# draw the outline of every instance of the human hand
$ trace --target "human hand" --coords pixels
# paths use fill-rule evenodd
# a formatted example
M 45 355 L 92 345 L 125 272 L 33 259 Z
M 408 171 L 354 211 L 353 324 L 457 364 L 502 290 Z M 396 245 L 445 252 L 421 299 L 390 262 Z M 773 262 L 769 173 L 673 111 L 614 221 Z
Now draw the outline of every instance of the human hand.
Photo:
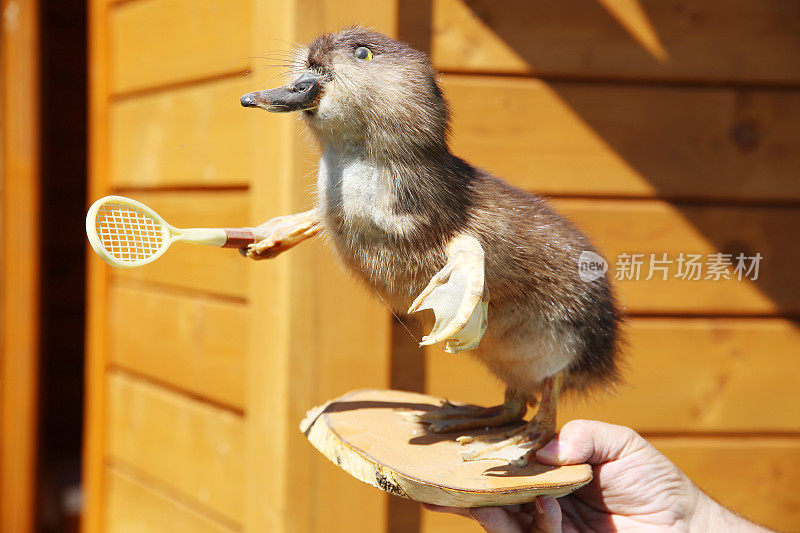
M 557 501 L 549 497 L 539 497 L 534 504 L 467 509 L 425 505 L 428 510 L 453 513 L 474 518 L 490 533 L 601 531 L 621 531 L 665 529 L 708 531 L 766 531 L 727 511 L 702 492 L 668 459 L 643 438 L 629 428 L 594 421 L 576 420 L 567 423 L 556 438 L 536 453 L 537 461 L 554 466 L 587 463 L 593 465 L 594 479 L 585 486 Z

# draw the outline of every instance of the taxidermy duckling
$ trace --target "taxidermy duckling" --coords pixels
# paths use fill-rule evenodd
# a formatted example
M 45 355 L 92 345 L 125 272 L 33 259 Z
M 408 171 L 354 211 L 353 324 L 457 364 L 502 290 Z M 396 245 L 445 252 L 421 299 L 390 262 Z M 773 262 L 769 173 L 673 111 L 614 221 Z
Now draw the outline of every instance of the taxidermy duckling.
M 240 104 L 276 112 L 298 111 L 322 148 L 317 185 L 317 206 L 311 211 L 272 219 L 257 229 L 265 238 L 243 251 L 250 259 L 271 258 L 324 230 L 342 262 L 399 313 L 433 309 L 436 323 L 420 344 L 445 343 L 445 352 L 469 351 L 507 386 L 504 404 L 489 408 L 445 404 L 419 417 L 433 432 L 454 432 L 502 425 L 522 418 L 529 404 L 540 407 L 528 424 L 511 430 L 501 440 L 461 454 L 467 460 L 486 458 L 506 448 L 520 451 L 511 461 L 522 466 L 554 435 L 559 393 L 612 385 L 617 376 L 620 314 L 605 276 L 590 282 L 580 280 L 578 268 L 580 254 L 595 249 L 574 225 L 550 209 L 542 198 L 514 187 L 453 155 L 448 146 L 449 108 L 428 57 L 404 43 L 358 26 L 320 36 L 301 51 L 295 62 L 299 77 L 284 87 L 245 94 Z

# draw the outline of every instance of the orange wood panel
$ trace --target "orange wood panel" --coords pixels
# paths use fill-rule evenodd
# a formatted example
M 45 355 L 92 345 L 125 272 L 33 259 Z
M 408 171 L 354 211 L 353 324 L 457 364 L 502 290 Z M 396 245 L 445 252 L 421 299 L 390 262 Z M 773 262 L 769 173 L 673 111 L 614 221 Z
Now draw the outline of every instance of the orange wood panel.
M 115 5 L 111 12 L 110 51 L 111 93 L 116 94 L 246 71 L 251 65 L 250 35 L 252 11 L 252 2 L 245 0 L 143 0 Z
M 779 208 L 685 204 L 675 204 L 659 201 L 558 200 L 554 205 L 591 236 L 610 262 L 609 275 L 618 277 L 624 258 L 618 261 L 619 254 L 645 253 L 640 280 L 620 279 L 617 283 L 621 302 L 629 313 L 664 314 L 795 314 L 800 312 L 800 286 L 794 283 L 794 265 L 800 263 L 800 248 L 787 244 L 788 232 L 800 222 L 800 209 L 793 207 Z M 740 252 L 748 257 L 761 253 L 758 279 L 754 281 L 744 278 L 740 282 L 730 269 L 731 279 L 708 279 L 708 254 L 719 253 L 732 254 L 732 261 Z M 681 252 L 688 254 L 703 254 L 701 279 L 696 281 L 677 278 L 677 258 Z M 663 252 L 672 262 L 666 275 L 656 271 L 648 282 L 650 254 L 661 260 Z
M 485 533 L 485 531 L 476 521 L 458 516 L 449 514 L 439 513 L 423 510 L 421 515 L 420 532 L 423 533 Z
M 251 531 L 383 531 L 387 523 L 387 498 L 333 470 L 296 430 L 301 416 L 321 397 L 353 386 L 388 386 L 391 346 L 389 314 L 339 272 L 320 243 L 313 241 L 271 261 L 250 265 L 250 306 L 258 327 L 252 327 L 248 355 L 248 460 L 245 528 Z M 251 206 L 254 218 L 265 220 L 271 216 L 299 211 L 309 206 L 312 199 L 307 175 L 314 170 L 316 157 L 293 117 L 263 117 L 250 139 L 254 180 Z M 356 21 L 341 19 L 349 13 L 361 19 L 357 5 L 341 2 L 312 3 L 259 1 L 255 3 L 253 50 L 285 48 L 287 42 L 306 42 L 332 25 Z M 367 23 L 390 34 L 396 31 L 397 1 L 367 6 L 363 1 Z M 257 71 L 256 83 L 267 85 L 272 74 Z
M 195 503 L 224 516 L 233 523 L 240 523 L 243 510 L 243 482 L 245 469 L 244 444 L 244 422 L 241 416 L 119 372 L 111 372 L 108 377 L 108 444 L 107 455 L 112 462 L 117 461 L 141 471 L 178 492 Z
M 113 185 L 119 187 L 142 187 L 232 185 L 246 186 L 253 179 L 248 163 L 250 146 L 247 141 L 254 120 L 268 120 L 266 116 L 241 107 L 239 100 L 241 95 L 254 89 L 252 78 L 236 77 L 123 99 L 111 105 L 110 125 L 111 145 L 111 175 Z
M 132 269 L 114 269 L 112 273 L 116 279 L 134 280 L 243 299 L 248 295 L 248 273 L 245 259 L 235 250 L 180 243 L 174 243 L 162 257 L 148 265 Z M 177 227 L 236 227 L 257 224 L 248 222 L 249 196 L 246 191 L 210 191 L 184 191 L 133 193 L 126 194 L 152 207 L 171 224 Z M 92 261 L 101 261 L 95 256 Z
M 800 331 L 795 321 L 780 319 L 668 318 L 632 318 L 626 328 L 628 344 L 624 356 L 624 383 L 619 384 L 615 395 L 599 391 L 595 397 L 581 401 L 565 400 L 560 411 L 560 423 L 577 418 L 596 419 L 632 427 L 641 431 L 678 433 L 702 431 L 719 432 L 800 432 L 800 398 L 794 385 L 800 378 L 796 363 Z M 450 356 L 435 347 L 427 349 L 427 393 L 488 406 L 502 401 L 503 385 L 469 355 Z
M 0 532 L 26 533 L 33 530 L 35 522 L 37 407 L 39 361 L 39 70 L 39 3 L 3 1 L 0 5 L 2 24 L 0 30 Z
M 251 313 L 259 326 L 252 328 L 247 370 L 249 391 L 247 407 L 250 435 L 249 474 L 257 479 L 250 478 L 248 489 L 252 502 L 248 507 L 253 530 L 321 531 L 380 530 L 386 522 L 386 497 L 332 469 L 328 461 L 314 450 L 297 429 L 297 425 L 309 408 L 353 388 L 388 387 L 391 342 L 389 313 L 376 298 L 361 287 L 336 265 L 322 239 L 303 244 L 272 260 L 249 265 Z M 279 178 L 276 195 L 262 194 L 261 190 L 275 190 L 272 183 L 256 183 L 253 192 L 255 210 L 265 219 L 276 214 L 301 210 L 310 200 L 307 183 L 297 177 L 310 171 L 310 151 L 291 121 L 283 139 L 296 151 L 287 176 Z M 280 133 L 265 125 L 268 135 L 280 138 Z M 292 480 L 288 485 L 279 484 L 282 475 Z M 307 505 L 313 505 L 319 513 L 306 513 Z M 289 512 L 280 511 L 280 501 L 284 500 Z M 349 518 L 356 515 L 361 518 L 357 525 Z M 264 164 L 274 161 L 266 152 Z
M 318 24 L 310 24 L 305 21 L 301 21 L 298 39 L 302 42 L 308 42 L 323 31 L 338 31 L 349 25 L 355 24 L 374 29 L 388 35 L 396 35 L 399 6 L 397 2 L 393 1 L 376 2 L 371 0 L 323 0 L 318 3 L 317 9 L 321 19 Z M 304 9 L 304 14 L 309 10 Z
M 352 390 L 389 386 L 390 342 L 390 316 L 386 307 L 377 297 L 366 290 L 336 263 L 329 249 L 321 243 L 311 243 L 313 262 L 316 266 L 314 301 L 308 312 L 316 320 L 317 384 L 314 396 L 318 405 Z M 318 516 L 327 517 L 324 521 L 315 521 L 314 530 L 327 533 L 346 533 L 356 529 L 352 517 L 360 516 L 361 530 L 368 531 L 383 527 L 386 521 L 387 495 L 348 476 L 316 450 L 307 449 L 311 454 L 309 460 L 316 473 L 312 490 L 317 500 Z M 295 436 L 297 446 L 308 447 L 309 443 L 298 431 Z M 309 406 L 298 405 L 303 412 Z
M 106 497 L 108 510 L 106 517 L 105 531 L 109 533 L 121 532 L 130 533 L 172 533 L 176 532 L 221 533 L 237 531 L 238 528 L 216 517 L 210 517 L 204 509 L 195 508 L 178 498 L 167 488 L 139 475 L 114 467 L 107 467 L 108 484 Z
M 86 292 L 87 302 L 84 424 L 82 482 L 84 494 L 81 522 L 81 530 L 85 533 L 101 533 L 104 529 L 105 486 L 106 416 L 106 390 L 107 336 L 106 303 L 109 274 L 107 265 L 98 260 L 87 244 L 87 283 Z M 88 115 L 88 182 L 87 189 L 89 203 L 107 193 L 109 180 L 108 167 L 108 36 L 107 17 L 108 5 L 106 0 L 93 0 L 88 3 L 88 70 L 89 76 Z
M 676 0 L 635 0 L 622 2 L 583 0 L 556 2 L 515 2 L 511 0 L 434 0 L 433 5 L 432 57 L 438 68 L 446 70 L 486 72 L 528 73 L 545 76 L 663 80 L 776 83 L 797 83 L 800 78 L 800 20 L 793 0 L 719 0 L 687 3 Z
M 690 437 L 660 438 L 653 437 L 651 442 L 674 462 L 702 489 L 726 507 L 750 519 L 780 531 L 796 531 L 800 522 L 800 493 L 796 490 L 797 480 L 800 475 L 800 442 L 797 437 L 756 437 L 750 438 L 728 437 L 716 437 L 694 438 Z
M 246 304 L 213 298 L 188 296 L 121 284 L 111 288 L 109 307 L 110 337 L 109 361 L 121 367 L 148 376 L 195 395 L 238 409 L 244 409 L 245 387 L 244 367 L 246 342 L 250 317 Z
M 800 146 L 795 133 L 800 125 L 800 92 L 780 90 L 741 90 L 697 87 L 631 86 L 553 82 L 522 78 L 444 75 L 444 89 L 452 104 L 454 116 L 452 148 L 458 155 L 524 188 L 550 195 L 622 196 L 782 202 L 800 200 L 800 182 L 796 178 L 800 169 Z
M 625 380 L 615 396 L 600 395 L 584 403 L 569 402 L 562 412 L 562 422 L 579 417 L 598 419 L 630 426 L 643 431 L 660 432 L 698 431 L 769 432 L 800 432 L 800 395 L 794 386 L 800 379 L 800 371 L 796 364 L 800 342 L 800 329 L 795 321 L 780 319 L 707 319 L 644 318 L 631 320 Z
M 107 298 L 98 286 L 108 270 L 94 262 L 95 342 L 109 325 L 112 362 L 191 394 L 195 399 L 116 370 L 110 374 L 109 453 L 122 470 L 110 469 L 108 521 L 132 514 L 121 505 L 120 493 L 175 522 L 270 531 L 377 531 L 387 527 L 387 497 L 350 479 L 310 448 L 295 428 L 306 408 L 352 388 L 389 385 L 391 346 L 390 317 L 378 301 L 339 272 L 321 242 L 310 242 L 275 260 L 250 265 L 230 251 L 177 245 L 149 268 L 114 273 L 115 284 Z M 341 25 L 361 7 L 333 0 L 319 4 L 172 0 L 139 0 L 112 5 L 111 89 L 97 98 L 96 117 L 103 112 L 102 98 L 114 92 L 109 135 L 92 146 L 97 181 L 113 179 L 115 188 L 249 187 L 253 190 L 160 191 L 135 193 L 177 226 L 252 225 L 308 206 L 312 151 L 290 118 L 236 108 L 239 92 L 277 83 L 272 72 L 256 71 L 252 79 L 233 78 L 263 61 L 249 58 Z M 800 199 L 794 171 L 800 167 L 794 152 L 797 100 L 794 91 L 595 85 L 447 75 L 444 80 L 456 112 L 454 147 L 458 153 L 524 187 L 555 195 L 624 196 L 782 202 Z M 491 20 L 452 0 L 436 0 L 432 48 L 438 65 L 454 71 L 534 73 L 570 77 L 694 80 L 795 83 L 797 74 L 791 18 L 743 53 L 719 32 L 723 21 L 699 22 L 688 15 L 722 14 L 717 2 L 674 15 L 648 2 L 605 9 L 600 3 L 583 6 L 575 24 L 603 23 L 591 40 L 564 47 L 554 34 L 526 36 L 529 48 L 509 37 L 495 3 L 485 8 Z M 616 399 L 588 407 L 592 416 L 615 416 L 649 430 L 796 431 L 796 422 L 782 409 L 758 417 L 771 385 L 790 403 L 792 387 L 774 386 L 797 378 L 784 370 L 797 342 L 796 326 L 785 320 L 641 318 L 632 323 L 632 338 L 643 354 L 631 366 L 632 385 Z M 765 314 L 799 312 L 787 266 L 800 257 L 785 245 L 786 228 L 797 224 L 797 210 L 665 203 L 660 201 L 559 200 L 558 207 L 581 224 L 607 252 L 710 252 L 718 250 L 760 251 L 765 258 L 759 283 L 621 282 L 622 299 L 633 313 Z M 428 358 L 429 389 L 446 386 L 455 399 L 496 402 L 503 392 L 483 370 L 437 352 L 444 365 Z M 392 34 L 399 9 L 390 3 L 365 11 L 369 24 Z M 756 15 L 732 23 L 747 29 L 787 5 L 773 2 L 736 8 Z M 684 446 L 714 464 L 714 450 L 729 445 L 693 440 Z M 705 68 L 703 54 L 741 58 L 717 70 Z M 667 340 L 684 347 L 666 371 L 662 367 Z M 560 47 L 561 59 L 531 64 L 531 54 Z M 770 446 L 754 441 L 718 464 L 731 472 L 730 458 Z M 249 325 L 229 344 L 224 337 L 245 314 Z M 159 349 L 148 352 L 137 333 L 160 339 Z M 132 465 L 144 475 L 118 482 L 119 472 Z M 774 48 L 764 66 L 751 60 L 762 47 Z M 670 61 L 649 65 L 660 42 Z M 246 418 L 209 404 L 203 397 L 246 412 Z M 97 365 L 102 358 L 95 351 L 92 393 L 97 404 Z M 657 402 L 653 418 L 632 406 Z M 784 521 L 791 498 L 772 507 Z M 523 6 L 520 18 L 534 9 L 552 9 L 555 17 L 567 9 Z M 782 490 L 780 477 L 766 481 L 766 491 Z M 701 29 L 698 37 L 677 26 L 688 22 Z M 748 378 L 764 385 L 748 396 Z M 693 363 L 697 368 L 688 380 L 681 369 Z M 90 499 L 102 497 L 90 479 Z M 243 371 L 247 389 L 235 387 Z M 94 451 L 100 445 L 94 420 Z M 646 32 L 650 20 L 659 38 Z M 156 489 L 141 481 L 152 476 Z M 683 50 L 700 50 L 692 59 Z M 88 469 L 97 478 L 96 460 Z

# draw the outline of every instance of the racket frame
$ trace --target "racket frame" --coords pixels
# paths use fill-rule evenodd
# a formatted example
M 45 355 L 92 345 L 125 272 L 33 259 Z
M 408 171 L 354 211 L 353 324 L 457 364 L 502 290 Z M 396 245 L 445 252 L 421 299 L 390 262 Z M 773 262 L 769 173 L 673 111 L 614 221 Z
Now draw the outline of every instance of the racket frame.
M 87 213 L 86 222 L 86 233 L 93 250 L 109 265 L 119 268 L 132 268 L 148 264 L 159 258 L 174 242 L 182 241 L 189 243 L 220 247 L 233 245 L 229 240 L 229 235 L 233 231 L 220 228 L 195 228 L 183 229 L 172 226 L 150 207 L 133 199 L 121 196 L 111 195 L 99 199 L 93 203 Z M 108 252 L 97 233 L 96 220 L 100 208 L 104 205 L 113 202 L 129 206 L 142 212 L 153 219 L 160 227 L 162 242 L 158 250 L 147 258 L 125 261 L 118 259 Z M 250 231 L 243 228 L 238 233 Z

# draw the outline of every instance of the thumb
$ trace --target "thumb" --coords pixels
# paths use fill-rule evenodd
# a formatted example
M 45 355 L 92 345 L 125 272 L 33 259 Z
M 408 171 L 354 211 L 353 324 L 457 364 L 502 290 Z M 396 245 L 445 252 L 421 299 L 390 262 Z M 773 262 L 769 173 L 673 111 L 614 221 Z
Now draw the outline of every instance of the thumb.
M 646 445 L 646 441 L 630 428 L 589 420 L 573 420 L 564 425 L 560 433 L 549 443 L 544 447 L 536 452 L 536 457 L 539 462 L 550 465 L 563 465 L 589 463 L 595 465 L 604 463 L 618 459 Z

